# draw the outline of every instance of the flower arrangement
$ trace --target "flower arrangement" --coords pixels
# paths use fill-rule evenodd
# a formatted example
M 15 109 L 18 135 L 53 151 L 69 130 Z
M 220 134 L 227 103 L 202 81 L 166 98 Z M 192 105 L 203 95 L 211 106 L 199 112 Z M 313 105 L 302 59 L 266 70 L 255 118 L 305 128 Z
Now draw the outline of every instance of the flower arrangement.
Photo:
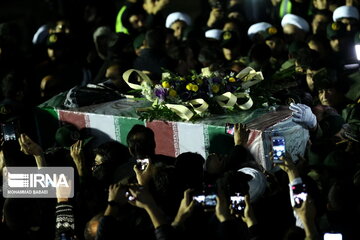
M 169 72 L 164 72 L 161 80 L 159 84 L 153 85 L 147 78 L 137 71 L 141 77 L 145 79 L 137 89 L 141 89 L 142 95 L 147 99 L 153 103 L 152 107 L 146 111 L 139 113 L 140 118 L 150 120 L 154 119 L 167 120 L 186 120 L 184 121 L 195 120 L 213 114 L 226 113 L 230 112 L 247 110 L 254 106 L 254 102 L 250 93 L 250 88 L 263 80 L 262 72 L 256 72 L 253 68 L 247 67 L 238 74 L 231 72 L 227 74 L 220 72 L 211 72 L 207 69 L 203 69 L 201 74 L 194 72 L 187 76 L 182 76 Z M 260 93 L 259 97 L 264 99 L 256 102 L 261 104 L 268 102 L 268 98 L 260 95 L 265 95 Z M 127 70 L 131 72 L 137 70 Z M 125 81 L 128 82 L 125 76 Z

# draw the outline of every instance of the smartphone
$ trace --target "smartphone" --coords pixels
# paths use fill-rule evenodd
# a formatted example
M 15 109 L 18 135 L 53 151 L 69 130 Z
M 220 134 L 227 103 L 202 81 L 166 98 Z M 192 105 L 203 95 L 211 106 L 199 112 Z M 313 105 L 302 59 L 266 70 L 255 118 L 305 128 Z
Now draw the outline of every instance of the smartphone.
M 198 193 L 193 196 L 193 199 L 199 203 L 199 204 L 205 208 L 215 208 L 217 202 L 216 199 L 216 194 L 214 185 L 208 184 L 210 185 L 205 185 L 204 189 Z
M 135 200 L 135 197 L 131 195 L 130 191 L 126 191 L 125 194 L 125 196 L 128 201 L 132 201 Z
M 273 157 L 273 162 L 276 163 L 281 163 L 280 157 L 285 155 L 286 148 L 285 147 L 285 138 L 282 136 L 274 136 L 270 139 L 272 139 L 272 143 Z
M 225 128 L 225 133 L 230 135 L 234 135 L 234 130 L 235 124 L 227 123 L 226 123 Z
M 16 126 L 14 122 L 9 122 L 11 123 L 1 123 L 1 133 L 4 141 L 17 141 L 18 137 L 18 134 Z
M 234 195 L 230 196 L 230 200 L 231 208 L 234 212 L 235 214 L 239 214 L 243 215 L 243 214 L 245 207 L 245 196 L 244 196 L 239 193 L 235 193 Z
M 340 233 L 324 233 L 324 237 L 323 240 L 342 240 L 343 238 L 342 239 L 342 234 Z
M 147 158 L 143 158 L 145 159 L 137 159 L 136 161 L 136 165 L 139 170 L 144 171 L 148 165 L 149 163 L 149 159 Z
M 307 196 L 307 194 L 306 187 L 304 183 L 300 183 L 302 184 L 297 184 L 292 186 L 293 197 L 294 203 L 294 207 L 298 208 L 301 207 L 302 203 L 306 200 Z

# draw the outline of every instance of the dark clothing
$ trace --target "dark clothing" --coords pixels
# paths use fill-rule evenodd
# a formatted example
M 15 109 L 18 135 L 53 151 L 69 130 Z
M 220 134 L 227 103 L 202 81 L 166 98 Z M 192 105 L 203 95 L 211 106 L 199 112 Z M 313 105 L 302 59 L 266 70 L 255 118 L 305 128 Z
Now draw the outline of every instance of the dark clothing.
M 161 75 L 163 71 L 162 68 L 167 69 L 171 68 L 170 62 L 170 58 L 166 56 L 166 54 L 158 50 L 148 48 L 141 50 L 140 56 L 137 57 L 134 62 L 134 68 L 138 70 L 150 71 L 151 75 L 151 79 L 156 80 L 157 80 L 161 79 Z

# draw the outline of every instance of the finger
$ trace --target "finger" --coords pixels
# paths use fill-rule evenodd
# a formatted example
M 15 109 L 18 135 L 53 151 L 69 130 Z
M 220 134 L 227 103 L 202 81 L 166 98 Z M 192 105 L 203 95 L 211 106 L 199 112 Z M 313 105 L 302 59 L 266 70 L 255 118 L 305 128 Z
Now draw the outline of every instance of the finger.
M 21 144 L 24 144 L 25 142 L 25 134 L 21 134 L 19 140 Z
M 305 109 L 309 108 L 307 105 L 303 104 L 298 104 L 299 108 L 303 110 L 307 110 Z
M 131 187 L 129 187 L 129 191 L 131 195 L 135 198 L 136 196 L 136 190 L 135 190 Z
M 245 196 L 245 201 L 246 205 L 250 205 L 250 196 L 251 195 L 247 194 Z
M 136 164 L 133 166 L 133 169 L 135 173 L 137 176 L 140 175 L 141 172 L 138 168 Z
M 298 112 L 302 111 L 302 109 L 298 106 L 294 104 L 293 104 L 289 106 L 289 109 L 293 111 Z
M 303 113 L 297 112 L 292 112 L 292 116 L 295 118 L 301 118 L 302 114 Z
M 184 191 L 184 198 L 186 201 L 187 206 L 190 202 L 191 200 L 190 197 L 191 199 L 191 194 L 192 190 L 190 189 L 188 189 Z
M 79 142 L 79 148 L 82 148 L 83 146 L 83 141 L 82 140 L 78 140 Z
M 189 211 L 191 212 L 194 208 L 196 205 L 196 201 L 195 200 L 191 200 L 190 204 L 188 206 Z
M 302 119 L 296 118 L 291 119 L 293 120 L 293 122 L 300 124 L 304 121 L 300 120 Z

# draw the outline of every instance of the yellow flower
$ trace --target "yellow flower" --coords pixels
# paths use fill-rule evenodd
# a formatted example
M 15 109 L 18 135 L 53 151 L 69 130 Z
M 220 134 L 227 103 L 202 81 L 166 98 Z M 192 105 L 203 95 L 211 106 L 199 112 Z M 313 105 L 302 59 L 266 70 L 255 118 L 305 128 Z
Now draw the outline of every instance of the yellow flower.
M 204 84 L 203 83 L 203 80 L 200 78 L 199 78 L 195 81 L 200 85 Z
M 212 92 L 214 93 L 218 93 L 220 89 L 219 85 L 215 84 L 216 85 L 212 85 Z
M 192 85 L 194 84 L 190 83 L 186 85 L 186 89 L 190 91 L 191 89 L 192 91 Z
M 172 97 L 176 97 L 177 95 L 177 94 L 176 90 L 172 89 L 169 90 L 169 95 Z
M 197 92 L 199 88 L 198 85 L 194 84 L 193 83 L 191 90 L 195 92 Z
M 170 85 L 168 81 L 163 81 L 162 83 L 162 87 L 166 88 L 170 88 Z
M 231 77 L 227 80 L 230 82 L 236 82 L 236 79 L 233 77 Z

